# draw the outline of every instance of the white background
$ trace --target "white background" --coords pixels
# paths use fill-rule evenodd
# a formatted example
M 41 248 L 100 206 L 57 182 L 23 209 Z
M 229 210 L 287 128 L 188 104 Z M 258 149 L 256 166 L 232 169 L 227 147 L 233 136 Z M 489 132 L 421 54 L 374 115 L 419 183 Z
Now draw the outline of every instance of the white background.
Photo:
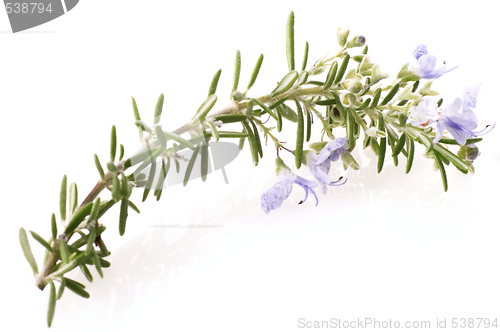
M 100 221 L 108 227 L 104 238 L 111 252 L 111 267 L 89 284 L 78 270 L 69 275 L 86 284 L 91 297 L 85 300 L 67 290 L 57 305 L 52 331 L 138 331 L 289 331 L 300 330 L 297 319 L 316 320 L 369 318 L 404 321 L 446 319 L 478 317 L 500 319 L 498 187 L 500 159 L 498 127 L 479 146 L 482 152 L 473 175 L 463 175 L 451 166 L 448 170 L 450 190 L 443 194 L 439 176 L 419 146 L 412 174 L 404 175 L 404 167 L 394 168 L 389 157 L 384 172 L 375 174 L 376 159 L 370 150 L 357 155 L 363 170 L 347 172 L 348 184 L 319 196 L 320 202 L 316 208 L 311 200 L 297 206 L 304 193 L 297 187 L 280 209 L 266 216 L 259 208 L 260 195 L 275 183 L 273 146 L 267 146 L 259 167 L 253 168 L 248 147 L 226 169 L 230 184 L 226 185 L 220 171 L 210 175 L 206 183 L 192 180 L 186 188 L 177 185 L 166 190 L 159 204 L 152 199 L 140 205 L 141 192 L 131 196 L 142 211 L 140 216 L 131 211 L 125 236 L 118 236 L 118 216 L 116 208 Z M 162 122 L 165 129 L 175 129 L 191 118 L 206 96 L 213 73 L 222 68 L 216 108 L 225 106 L 229 101 L 235 50 L 242 51 L 241 86 L 245 87 L 259 53 L 264 53 L 264 62 L 252 96 L 268 93 L 286 72 L 285 23 L 291 9 L 295 14 L 297 64 L 302 62 L 302 47 L 307 39 L 310 44 L 310 64 L 325 53 L 338 51 L 335 33 L 338 26 L 366 36 L 372 58 L 392 80 L 418 43 L 427 43 L 429 51 L 456 68 L 433 84 L 445 96 L 445 104 L 462 95 L 463 87 L 476 82 L 483 83 L 477 109 L 481 127 L 498 119 L 498 21 L 493 1 L 442 2 L 334 1 L 241 2 L 102 1 L 84 0 L 65 16 L 22 33 L 11 34 L 6 12 L 0 10 L 1 70 L 0 86 L 2 183 L 1 188 L 2 255 L 0 331 L 45 330 L 48 291 L 40 293 L 18 242 L 19 227 L 50 237 L 50 213 L 58 211 L 60 181 L 64 174 L 77 183 L 82 198 L 99 178 L 92 161 L 94 153 L 107 160 L 111 125 L 117 125 L 118 138 L 129 154 L 140 146 L 133 120 L 130 97 L 135 97 L 144 120 L 151 122 L 157 97 L 162 92 L 166 97 Z M 44 253 L 33 239 L 31 245 L 39 262 Z

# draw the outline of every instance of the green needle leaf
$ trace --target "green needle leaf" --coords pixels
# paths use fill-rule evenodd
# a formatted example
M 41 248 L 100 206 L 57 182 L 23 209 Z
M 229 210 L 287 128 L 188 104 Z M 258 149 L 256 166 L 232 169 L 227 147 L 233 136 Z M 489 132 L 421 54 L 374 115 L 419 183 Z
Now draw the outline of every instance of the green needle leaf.
M 247 134 L 242 132 L 224 131 L 219 131 L 219 136 L 223 138 L 244 138 L 248 136 Z
M 357 127 L 357 125 L 350 109 L 347 109 L 346 129 L 347 133 L 349 149 L 353 149 L 355 145 L 356 141 L 355 136 L 355 131 Z
M 177 142 L 183 146 L 189 148 L 193 150 L 196 148 L 194 144 L 191 142 L 174 133 L 166 132 L 164 130 L 164 135 L 169 139 L 171 139 Z
M 451 139 L 443 138 L 438 142 L 440 143 L 452 145 L 459 145 L 456 141 L 455 139 Z M 465 144 L 463 145 L 468 145 L 477 143 L 483 140 L 482 138 L 470 138 L 472 139 L 467 139 Z
M 448 185 L 446 173 L 443 163 L 440 156 L 439 155 L 435 150 L 432 150 L 431 152 L 436 162 L 437 167 L 439 170 L 440 171 L 444 189 L 445 193 L 446 192 L 448 188 Z
M 116 132 L 116 128 L 113 124 L 111 132 L 111 138 L 110 155 L 110 159 L 113 163 L 114 162 L 116 154 L 117 148 L 117 139 Z
M 377 172 L 380 173 L 383 167 L 384 163 L 386 148 L 386 144 L 387 138 L 383 137 L 380 140 L 379 152 L 379 156 L 377 166 Z M 382 131 L 385 131 L 385 126 L 384 119 L 382 113 L 379 113 L 378 129 Z
M 48 242 L 39 235 L 36 233 L 32 231 L 30 231 L 31 234 L 36 241 L 37 241 L 48 250 L 51 252 L 54 252 L 53 248 L 52 248 Z
M 210 127 L 212 136 L 214 137 L 216 142 L 220 141 L 219 140 L 219 132 L 213 122 L 209 121 L 207 121 L 207 122 Z
M 186 170 L 183 182 L 183 186 L 186 186 L 189 180 L 193 167 L 198 155 L 200 149 L 200 145 L 198 145 L 194 151 L 189 162 L 187 167 Z
M 91 211 L 93 205 L 92 201 L 79 209 L 78 212 L 73 215 L 71 220 L 68 224 L 65 230 L 65 235 L 69 235 L 77 228 L 87 215 L 89 215 Z
M 89 219 L 89 222 L 92 222 L 97 220 L 98 215 L 100 207 L 100 199 L 101 198 L 97 197 L 92 208 Z
M 277 111 L 281 116 L 290 121 L 295 123 L 296 122 L 298 121 L 297 114 L 296 112 L 287 105 L 285 104 L 278 106 Z
M 385 105 L 395 96 L 398 91 L 400 87 L 400 83 L 396 83 L 398 84 L 395 84 L 388 94 L 383 100 L 381 104 L 381 105 Z
M 142 201 L 144 202 L 147 198 L 152 186 L 156 172 L 156 160 L 155 158 L 151 164 L 150 173 L 143 193 L 143 197 Z
M 296 100 L 297 116 L 297 135 L 296 144 L 295 155 L 295 159 L 296 169 L 300 169 L 302 162 L 303 149 L 304 135 L 304 120 L 302 108 L 300 105 L 300 102 Z
M 380 146 L 378 142 L 375 137 L 371 137 L 370 141 L 370 145 L 372 149 L 377 156 L 379 156 L 380 152 Z
M 252 99 L 250 100 L 259 106 L 266 112 L 276 120 L 277 120 L 277 116 L 272 112 L 270 108 L 261 102 L 257 99 Z
M 71 183 L 69 193 L 69 208 L 70 213 L 73 213 L 76 209 L 78 205 L 78 192 L 76 183 L 72 182 L 74 183 Z
M 369 98 L 365 100 L 362 105 L 357 108 L 357 110 L 362 110 L 366 108 L 370 104 L 371 100 L 370 98 Z
M 125 175 L 125 174 L 122 173 L 121 184 L 121 195 L 124 197 L 130 197 L 129 188 L 130 190 L 127 178 Z
M 247 117 L 246 115 L 240 114 L 226 114 L 222 115 L 219 115 L 213 118 L 218 121 L 222 121 L 224 123 L 232 123 L 244 121 Z
M 215 94 L 218 84 L 219 79 L 221 74 L 221 69 L 219 69 L 216 73 L 213 78 L 209 89 L 208 96 Z
M 217 100 L 217 96 L 215 95 L 210 95 L 203 104 L 202 104 L 197 112 L 193 118 L 194 119 L 199 119 L 199 121 L 202 121 L 213 107 L 215 104 Z
M 161 117 L 164 101 L 164 96 L 165 95 L 161 94 L 160 95 L 157 102 L 154 115 L 154 124 L 160 123 L 159 122 Z
M 55 311 L 56 301 L 56 291 L 55 286 L 52 280 L 49 281 L 50 287 L 50 291 L 48 309 L 47 317 L 47 321 L 48 327 L 51 327 Z
M 101 180 L 105 181 L 105 174 L 101 164 L 97 155 L 95 153 L 94 155 L 94 161 L 97 169 L 100 175 Z M 61 219 L 65 220 L 65 217 Z
M 350 167 L 355 170 L 359 170 L 360 166 L 359 165 L 349 151 L 344 151 L 341 156 L 342 158 L 343 163 L 349 167 Z
M 263 156 L 263 152 L 261 143 L 260 136 L 254 121 L 250 121 L 251 127 L 252 125 L 253 132 L 255 136 L 258 150 L 261 159 Z
M 258 59 L 253 71 L 248 85 L 246 90 L 248 91 L 253 85 L 255 82 L 260 70 L 263 60 L 264 57 L 263 54 L 261 54 Z
M 66 286 L 66 279 L 63 277 L 62 276 L 60 286 L 58 291 L 56 299 L 59 300 L 62 296 L 64 292 L 64 290 Z
M 140 214 L 140 211 L 133 202 L 129 200 L 129 204 L 130 208 L 132 208 L 136 213 Z
M 120 236 L 123 236 L 125 232 L 126 225 L 126 221 L 128 216 L 128 209 L 129 201 L 126 197 L 122 199 L 120 208 L 119 227 L 119 232 Z
M 248 135 L 245 130 L 244 128 L 242 131 L 242 135 L 246 135 L 245 136 L 240 138 L 239 143 L 239 150 L 241 151 L 243 149 L 245 141 L 245 138 L 249 136 Z
M 121 196 L 121 189 L 120 182 L 116 174 L 113 174 L 112 185 L 112 196 L 115 201 L 119 201 Z
M 161 193 L 163 189 L 163 185 L 169 170 L 170 166 L 170 158 L 168 158 L 167 166 L 166 164 L 165 166 L 165 159 L 162 159 L 162 165 L 160 175 L 154 192 L 154 196 L 157 196 L 157 202 L 160 198 Z M 129 200 L 129 206 L 131 202 Z
M 94 249 L 93 253 L 92 260 L 97 271 L 101 278 L 103 278 L 103 275 L 101 263 L 96 251 Z
M 338 66 L 337 62 L 334 62 L 330 67 L 329 71 L 326 78 L 325 83 L 323 87 L 326 90 L 331 87 L 336 77 L 337 70 Z
M 315 102 L 316 105 L 326 106 L 331 105 L 337 104 L 336 103 L 335 97 L 334 99 L 329 99 L 318 101 Z
M 338 70 L 334 83 L 335 84 L 339 83 L 342 79 L 345 72 L 347 68 L 348 63 L 350 59 L 350 55 L 348 54 L 346 54 L 346 56 L 344 58 L 339 70 Z
M 308 58 L 309 46 L 308 42 L 306 40 L 305 46 L 303 59 L 302 70 L 303 72 L 306 69 L 307 63 Z
M 275 96 L 279 95 L 289 90 L 293 85 L 298 78 L 299 75 L 297 71 L 290 71 L 281 81 L 272 93 Z
M 152 131 L 150 127 L 144 122 L 140 120 L 136 120 L 135 123 L 135 125 L 139 128 L 141 135 L 141 140 L 142 138 L 142 131 L 145 131 L 149 133 L 152 133 Z
M 282 115 L 278 108 L 276 109 L 277 117 L 277 131 L 280 132 L 281 132 L 282 128 L 282 124 L 283 120 L 282 119 Z
M 90 253 L 91 255 L 93 249 L 96 236 L 96 227 L 91 227 L 89 235 L 87 236 L 87 240 L 85 254 L 86 256 L 90 256 Z
M 408 154 L 406 166 L 406 174 L 408 174 L 410 172 L 412 165 L 414 157 L 414 142 L 408 135 L 407 138 L 407 154 Z
M 132 103 L 134 115 L 134 117 L 136 121 L 140 121 L 141 119 L 136 102 L 134 98 L 132 96 Z
M 236 55 L 234 69 L 234 74 L 233 87 L 231 92 L 237 91 L 238 87 L 240 74 L 241 66 L 241 55 L 239 50 L 237 50 Z
M 51 219 L 51 224 L 52 238 L 55 239 L 57 238 L 57 226 L 55 214 L 53 212 Z
M 158 141 L 163 148 L 166 149 L 167 147 L 167 137 L 166 137 L 164 132 L 160 126 L 156 126 L 155 129 L 155 131 Z
M 254 104 L 253 100 L 251 100 L 247 103 L 246 107 L 247 105 L 247 109 L 246 111 L 247 117 L 251 118 L 252 117 Z
M 67 244 L 65 241 L 59 241 L 59 248 L 61 259 L 62 260 L 64 264 L 69 264 L 70 258 L 69 260 L 70 255 Z
M 120 162 L 123 158 L 124 154 L 124 147 L 121 143 L 120 145 L 120 153 L 119 160 Z
M 287 96 L 285 97 L 280 99 L 273 103 L 274 104 L 269 105 L 269 109 L 271 109 L 271 110 L 284 103 L 289 97 Z
M 209 156 L 208 151 L 208 146 L 206 143 L 202 143 L 201 148 L 201 177 L 203 182 L 205 182 L 207 177 L 208 169 Z
M 108 268 L 112 265 L 111 264 L 110 262 L 100 258 L 99 260 L 102 267 L 103 268 Z
M 311 136 L 312 124 L 312 119 L 310 110 L 306 107 L 306 111 L 305 109 L 306 115 L 306 124 L 307 122 L 306 131 L 306 142 L 309 142 Z
M 241 122 L 244 128 L 248 135 L 248 139 L 249 141 L 252 158 L 255 167 L 256 165 L 257 167 L 259 160 L 259 155 L 258 144 L 255 136 L 252 130 L 249 125 L 248 120 L 246 120 Z
M 137 121 L 142 122 L 141 119 L 136 102 L 134 98 L 132 96 L 132 103 L 134 115 L 135 120 L 137 125 Z M 139 135 L 142 142 L 143 136 L 143 131 L 144 129 L 139 126 L 138 125 Z
M 295 69 L 294 50 L 294 14 L 292 10 L 289 15 L 287 23 L 286 34 L 286 52 L 289 71 L 293 71 Z
M 398 140 L 394 148 L 392 155 L 393 157 L 397 157 L 402 150 L 405 144 L 406 140 L 406 133 L 405 134 L 404 131 Z
M 381 94 L 382 91 L 381 88 L 379 88 L 375 91 L 375 95 L 372 103 L 370 108 L 375 108 L 379 105 L 378 104 Z
M 91 282 L 93 281 L 93 278 L 88 268 L 85 264 L 80 264 L 79 266 L 82 272 L 90 283 Z
M 66 220 L 66 213 L 67 193 L 67 178 L 64 174 L 61 185 L 60 198 L 60 210 L 61 220 Z
M 439 144 L 434 144 L 434 149 L 438 152 L 445 158 L 453 163 L 454 166 L 460 171 L 465 174 L 467 174 L 469 169 L 468 164 L 467 164 L 460 158 L 438 143 Z M 444 161 L 446 160 L 441 160 Z
M 302 85 L 306 83 L 307 83 L 307 81 L 309 73 L 307 71 L 303 70 L 299 75 L 299 77 L 297 81 L 297 85 Z
M 30 265 L 34 275 L 36 276 L 38 273 L 38 267 L 35 259 L 31 250 L 31 249 L 27 235 L 25 230 L 21 227 L 19 231 L 19 237 L 21 246 L 25 257 Z
M 85 298 L 89 298 L 91 296 L 84 290 L 85 288 L 86 287 L 82 284 L 71 279 L 67 278 L 65 278 L 66 280 L 66 287 L 72 291 L 76 294 L 80 296 Z

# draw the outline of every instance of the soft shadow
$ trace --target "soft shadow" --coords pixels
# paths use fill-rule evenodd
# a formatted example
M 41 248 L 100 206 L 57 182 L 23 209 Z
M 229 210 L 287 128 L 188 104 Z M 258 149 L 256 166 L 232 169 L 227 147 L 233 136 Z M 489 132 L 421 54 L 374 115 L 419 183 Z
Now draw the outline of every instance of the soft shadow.
M 20 34 L 45 34 L 58 33 L 55 31 L 22 31 L 15 33 L 9 30 L 5 31 L 0 31 L 0 34 Z

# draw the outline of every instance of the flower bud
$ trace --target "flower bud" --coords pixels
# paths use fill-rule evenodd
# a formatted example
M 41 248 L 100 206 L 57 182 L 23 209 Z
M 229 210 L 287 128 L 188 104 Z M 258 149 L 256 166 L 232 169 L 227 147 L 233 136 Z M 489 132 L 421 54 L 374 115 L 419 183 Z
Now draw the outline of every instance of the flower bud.
M 344 151 L 341 156 L 342 160 L 344 164 L 345 165 L 355 170 L 359 170 L 360 166 L 359 165 L 349 151 Z
M 107 162 L 107 169 L 111 172 L 112 172 L 116 171 L 116 167 L 114 163 L 112 161 L 108 161 L 110 162 Z
M 421 78 L 419 76 L 415 74 L 412 70 L 409 69 L 409 63 L 406 63 L 401 69 L 398 74 L 396 78 L 401 79 L 401 82 L 416 81 L 417 81 Z
M 379 81 L 388 77 L 389 77 L 389 75 L 384 73 L 381 73 L 378 65 L 376 65 L 372 67 L 371 82 L 371 84 L 375 84 L 379 82 Z
M 363 46 L 365 45 L 366 39 L 364 36 L 359 35 L 357 36 L 356 36 L 347 43 L 346 48 L 351 48 Z
M 434 90 L 431 89 L 431 84 L 432 86 L 433 81 L 429 81 L 425 83 L 425 84 L 418 92 L 423 96 L 434 96 L 438 95 L 438 92 Z
M 340 30 L 342 29 L 338 28 L 337 33 L 337 39 L 340 46 L 342 47 L 346 44 L 348 35 L 349 35 L 350 30 L 349 29 L 345 30 Z
M 365 131 L 365 134 L 371 137 L 386 137 L 386 135 L 384 131 L 380 130 L 375 127 L 371 127 Z
M 476 145 L 472 144 L 470 145 L 465 145 L 460 148 L 457 154 L 461 158 L 468 161 L 474 161 L 480 154 L 479 150 Z
M 312 75 L 317 75 L 322 73 L 325 71 L 326 67 L 323 61 L 323 59 L 320 60 L 319 59 L 309 71 L 309 75 L 314 76 Z
M 276 174 L 279 176 L 285 176 L 292 171 L 290 169 L 279 156 L 278 158 L 277 156 L 275 163 L 276 167 Z
M 350 80 L 348 84 L 348 90 L 353 93 L 357 93 L 361 91 L 363 88 L 363 84 L 358 80 Z
M 318 153 L 323 149 L 328 142 L 326 141 L 319 141 L 321 142 L 317 142 L 311 143 L 310 142 L 309 147 Z
M 373 65 L 370 60 L 370 56 L 369 55 L 365 55 L 360 64 L 359 69 L 358 71 L 361 73 L 367 71 L 371 69 Z
M 408 118 L 404 113 L 401 113 L 398 118 L 399 122 L 399 124 L 401 127 L 405 126 L 406 123 Z
M 231 96 L 233 100 L 237 102 L 241 101 L 244 97 L 244 96 L 241 92 L 237 91 L 233 91 L 235 92 L 232 92 Z

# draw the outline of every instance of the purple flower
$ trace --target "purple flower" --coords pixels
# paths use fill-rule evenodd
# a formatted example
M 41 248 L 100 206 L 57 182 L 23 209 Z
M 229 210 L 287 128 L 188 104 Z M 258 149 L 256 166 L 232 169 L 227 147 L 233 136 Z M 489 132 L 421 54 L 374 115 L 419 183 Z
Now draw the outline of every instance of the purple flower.
M 428 51 L 426 45 L 424 44 L 418 44 L 416 48 L 413 53 L 413 55 L 417 60 L 423 55 L 427 55 Z
M 445 66 L 435 69 L 436 65 L 436 57 L 432 55 L 427 55 L 428 51 L 426 45 L 420 43 L 414 51 L 413 55 L 417 60 L 417 65 L 414 69 L 414 73 L 422 79 L 435 79 L 452 70 L 458 67 L 451 68 L 453 69 L 446 70 Z
M 348 138 L 339 138 L 331 141 L 327 143 L 317 156 L 317 157 L 314 163 L 316 165 L 323 163 L 326 159 L 330 159 L 331 162 L 337 161 L 340 157 L 342 153 L 348 149 Z
M 467 87 L 462 100 L 458 97 L 449 105 L 445 106 L 442 110 L 439 110 L 436 102 L 430 99 L 424 100 L 416 106 L 411 107 L 410 112 L 412 119 L 411 124 L 415 126 L 424 127 L 436 122 L 436 134 L 433 142 L 435 143 L 441 140 L 445 129 L 451 134 L 458 144 L 464 145 L 467 139 L 476 136 L 485 134 L 492 130 L 494 126 L 488 127 L 480 131 L 474 131 L 478 124 L 477 118 L 472 109 L 476 107 L 477 95 L 479 91 L 479 85 Z
M 308 161 L 307 163 L 312 174 L 322 187 L 323 194 L 327 194 L 327 189 L 326 185 L 332 186 L 336 186 L 344 184 L 346 180 L 341 183 L 342 177 L 336 181 L 331 181 L 328 174 L 331 166 L 331 163 L 337 161 L 340 157 L 342 153 L 348 149 L 348 138 L 339 138 L 331 141 L 322 149 L 318 155 L 312 153 L 308 154 Z
M 318 200 L 317 196 L 312 188 L 317 186 L 316 182 L 307 180 L 294 174 L 288 168 L 280 173 L 282 179 L 271 188 L 264 193 L 261 198 L 261 208 L 267 215 L 272 210 L 278 209 L 282 204 L 284 200 L 288 198 L 292 191 L 294 183 L 302 187 L 305 191 L 305 198 L 298 204 L 301 204 L 308 199 L 309 191 L 315 196 L 317 206 Z
M 434 99 L 426 99 L 422 101 L 416 106 L 412 106 L 410 109 L 410 121 L 413 126 L 425 127 L 434 123 L 439 119 L 437 103 Z

